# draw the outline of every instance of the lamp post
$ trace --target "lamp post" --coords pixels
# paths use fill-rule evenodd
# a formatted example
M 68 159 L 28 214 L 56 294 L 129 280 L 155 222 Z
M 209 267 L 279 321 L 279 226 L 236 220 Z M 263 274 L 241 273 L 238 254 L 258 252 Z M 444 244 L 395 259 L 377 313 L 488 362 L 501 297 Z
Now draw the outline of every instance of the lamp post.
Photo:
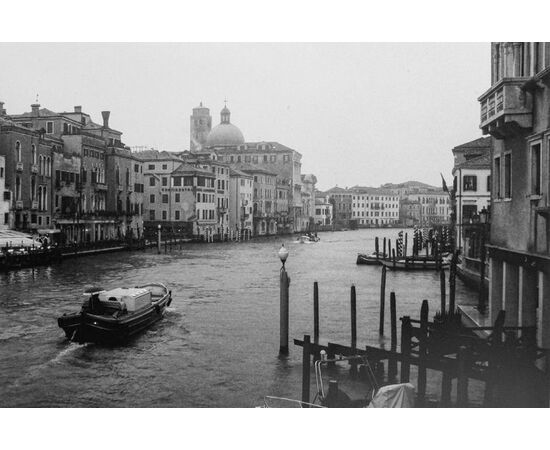
M 157 236 L 157 246 L 158 254 L 162 253 L 161 252 L 161 226 L 159 223 L 157 229 L 158 229 Z
M 282 263 L 282 266 L 280 270 L 280 347 L 279 354 L 288 354 L 289 306 L 289 290 L 290 278 L 287 273 L 285 267 L 285 263 L 288 257 L 289 253 L 283 244 L 279 250 L 278 255 Z

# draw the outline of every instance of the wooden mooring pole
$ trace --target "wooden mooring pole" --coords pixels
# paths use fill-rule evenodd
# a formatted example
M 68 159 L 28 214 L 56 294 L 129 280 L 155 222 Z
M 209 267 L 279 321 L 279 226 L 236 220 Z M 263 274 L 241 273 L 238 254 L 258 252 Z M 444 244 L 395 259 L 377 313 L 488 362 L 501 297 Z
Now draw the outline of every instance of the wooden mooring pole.
M 354 350 L 356 348 L 357 336 L 357 332 L 356 309 L 356 290 L 355 285 L 352 285 L 351 288 L 350 300 L 351 318 L 351 346 Z
M 443 268 L 440 271 L 440 286 L 441 306 L 441 314 L 443 315 L 445 314 L 446 306 L 446 289 L 445 272 Z
M 456 278 L 457 252 L 455 252 L 452 259 L 450 268 L 449 277 L 449 312 L 452 314 L 455 310 L 455 300 Z
M 378 261 L 379 257 L 379 238 L 377 237 L 375 237 L 375 248 L 376 258 Z
M 408 233 L 405 233 L 404 241 L 403 252 L 403 256 L 405 259 L 407 255 L 408 237 Z
M 386 250 L 386 237 L 384 237 L 383 240 L 383 258 L 386 258 L 387 257 Z
M 412 328 L 410 318 L 410 316 L 405 316 L 400 320 L 402 320 L 401 331 L 401 349 L 400 382 L 405 383 L 409 382 L 410 376 L 410 354 L 411 350 Z
M 382 335 L 384 334 L 384 324 L 385 304 L 385 300 L 386 278 L 386 273 L 387 269 L 385 265 L 383 265 L 381 271 L 381 277 L 380 300 L 379 323 L 379 334 Z
M 314 343 L 318 345 L 319 339 L 319 300 L 318 287 L 318 283 L 316 280 L 314 283 Z
M 396 353 L 397 349 L 397 324 L 396 301 L 396 297 L 394 292 L 390 292 L 390 308 L 391 330 L 391 351 Z M 392 380 L 396 377 L 397 373 L 397 359 L 394 357 L 390 357 L 388 363 L 388 378 Z
M 303 356 L 302 379 L 302 402 L 306 403 L 310 403 L 310 335 L 304 335 L 303 346 Z M 307 405 L 302 405 L 303 407 L 307 407 Z
M 279 349 L 280 354 L 288 354 L 289 315 L 289 289 L 290 279 L 283 265 L 280 271 L 280 351 Z
M 428 322 L 429 306 L 427 300 L 423 300 L 421 308 L 420 320 L 419 353 L 418 369 L 417 390 L 417 405 L 421 407 L 425 405 L 425 401 L 427 378 L 426 358 L 427 356 L 427 344 Z

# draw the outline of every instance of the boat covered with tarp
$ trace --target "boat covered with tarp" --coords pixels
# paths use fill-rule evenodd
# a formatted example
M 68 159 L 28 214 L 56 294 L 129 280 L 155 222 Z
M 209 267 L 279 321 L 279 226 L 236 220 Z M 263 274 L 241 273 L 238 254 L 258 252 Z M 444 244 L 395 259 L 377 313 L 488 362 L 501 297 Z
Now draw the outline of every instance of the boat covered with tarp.
M 110 344 L 123 342 L 141 332 L 162 318 L 166 308 L 172 302 L 171 293 L 166 286 L 160 283 L 150 283 L 132 288 L 125 287 L 106 290 L 98 287 L 88 288 L 84 294 L 86 298 L 79 312 L 75 313 L 65 314 L 58 318 L 58 324 L 64 331 L 67 338 L 77 342 L 100 342 Z

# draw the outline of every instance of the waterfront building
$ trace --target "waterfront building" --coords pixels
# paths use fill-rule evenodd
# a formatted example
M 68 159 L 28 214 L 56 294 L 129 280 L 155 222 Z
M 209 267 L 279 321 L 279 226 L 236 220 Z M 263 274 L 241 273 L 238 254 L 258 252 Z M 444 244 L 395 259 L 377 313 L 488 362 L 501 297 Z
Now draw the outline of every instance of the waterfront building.
M 235 169 L 230 169 L 230 178 L 229 191 L 230 195 L 229 202 L 229 225 L 230 233 L 235 232 L 240 232 L 243 230 L 249 230 L 248 233 L 252 234 L 253 226 L 253 189 L 254 175 Z
M 491 186 L 491 138 L 480 138 L 453 148 L 454 161 L 453 176 L 453 190 L 455 194 L 456 211 L 455 213 L 457 246 L 464 249 L 464 226 L 479 221 L 479 212 L 488 211 L 490 206 Z
M 13 121 L 31 130 L 36 130 L 48 140 L 54 142 L 51 159 L 56 164 L 50 172 L 55 173 L 53 222 L 67 240 L 75 242 L 92 242 L 125 237 L 127 231 L 134 229 L 137 233 L 142 220 L 139 215 L 126 211 L 126 205 L 132 206 L 132 193 L 122 183 L 118 183 L 115 176 L 111 177 L 108 184 L 106 178 L 107 171 L 114 174 L 122 160 L 133 159 L 128 155 L 129 150 L 121 141 L 122 132 L 109 127 L 110 111 L 102 111 L 103 121 L 101 125 L 94 122 L 88 114 L 83 112 L 81 106 L 75 106 L 73 112 L 54 112 L 35 103 L 31 107 L 31 111 L 11 116 Z M 107 203 L 108 193 L 114 196 L 108 207 Z M 123 203 L 120 211 L 117 207 L 119 200 Z
M 253 177 L 253 234 L 256 236 L 277 234 L 276 190 L 276 185 L 277 173 L 260 168 L 245 164 L 240 164 L 239 170 Z
M 9 199 L 8 221 L 13 228 L 20 231 L 32 232 L 39 229 L 50 228 L 52 224 L 52 205 L 51 201 L 52 185 L 52 148 L 62 143 L 58 140 L 47 136 L 38 128 L 34 128 L 28 123 L 18 123 L 13 116 L 8 117 L 1 103 L 0 108 L 0 153 L 5 159 L 4 177 L 5 189 L 11 192 Z
M 389 191 L 395 194 L 399 195 L 401 201 L 407 200 L 414 203 L 419 202 L 420 215 L 418 218 L 418 224 L 424 226 L 430 226 L 438 224 L 447 223 L 450 221 L 451 209 L 449 194 L 445 192 L 440 188 L 416 181 L 409 181 L 398 184 L 386 183 L 380 187 Z M 404 224 L 408 218 L 401 216 L 399 221 Z M 408 208 L 401 208 L 402 213 L 408 214 Z M 411 207 L 414 210 L 417 206 Z
M 276 183 L 276 206 L 277 228 L 279 234 L 286 234 L 291 232 L 292 227 L 290 221 L 290 197 L 291 187 L 287 181 L 283 179 L 277 178 Z
M 548 155 L 550 151 L 550 43 L 538 42 L 498 42 L 491 45 L 491 87 L 479 97 L 481 113 L 480 126 L 484 134 L 492 135 L 492 180 L 490 242 L 487 246 L 490 266 L 489 295 L 489 320 L 493 323 L 499 310 L 506 310 L 506 324 L 512 326 L 537 326 L 537 342 L 540 347 L 550 349 L 550 164 Z
M 333 205 L 328 194 L 317 192 L 315 198 L 315 205 L 314 220 L 315 226 L 319 226 L 326 227 L 333 225 Z
M 10 209 L 11 191 L 7 190 L 5 186 L 5 156 L 0 155 L 0 217 L 0 229 L 9 229 L 11 220 L 10 213 Z M 0 105 L 0 109 L 3 107 Z
M 315 186 L 317 182 L 317 178 L 312 174 L 303 174 L 301 178 L 302 185 L 301 189 L 302 207 L 302 213 L 300 227 L 301 230 L 308 230 L 312 229 L 315 223 L 314 219 L 315 213 Z
M 336 186 L 326 191 L 333 203 L 334 207 L 334 225 L 341 227 L 349 227 L 352 216 L 352 193 L 346 187 L 346 189 Z
M 144 224 L 144 228 L 149 235 L 156 233 L 158 226 L 171 228 L 175 227 L 178 229 L 185 226 L 186 221 L 180 218 L 173 224 L 169 218 L 171 210 L 169 190 L 170 184 L 170 175 L 182 164 L 182 160 L 172 153 L 153 149 L 133 152 L 135 157 L 142 161 L 144 193 L 143 192 Z M 188 206 L 189 210 L 193 212 L 190 216 L 194 213 L 194 201 L 193 204 Z M 185 230 L 192 234 L 192 224 L 190 228 Z
M 378 226 L 383 225 L 396 224 L 399 220 L 399 196 L 387 190 L 377 188 L 356 186 L 349 189 L 352 191 L 352 220 L 356 221 L 357 227 L 366 226 Z
M 408 227 L 412 227 L 416 225 L 420 225 L 422 217 L 422 204 L 418 201 L 410 200 L 407 198 L 403 198 L 400 203 L 399 220 L 402 225 Z

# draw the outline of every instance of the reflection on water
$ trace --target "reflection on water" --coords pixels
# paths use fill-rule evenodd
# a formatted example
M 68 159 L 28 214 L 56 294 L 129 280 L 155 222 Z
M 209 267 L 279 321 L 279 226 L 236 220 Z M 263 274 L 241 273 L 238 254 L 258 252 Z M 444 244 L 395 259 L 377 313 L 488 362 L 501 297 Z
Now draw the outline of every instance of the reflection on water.
M 312 333 L 313 321 L 312 285 L 319 281 L 321 340 L 346 343 L 350 340 L 349 286 L 355 284 L 357 292 L 358 345 L 381 343 L 377 332 L 380 280 L 380 267 L 355 265 L 356 252 L 373 251 L 375 236 L 395 238 L 398 230 L 359 230 L 334 233 L 320 233 L 321 242 L 308 245 L 294 243 L 291 238 L 271 238 L 241 243 L 191 244 L 167 254 L 154 251 L 108 254 L 69 260 L 59 265 L 0 274 L 0 406 L 106 406 L 249 407 L 261 404 L 264 395 L 299 398 L 301 386 L 301 349 L 290 344 L 290 356 L 280 359 L 277 354 L 279 343 L 279 263 L 277 251 L 283 241 L 290 252 L 287 267 L 290 277 L 290 339 Z M 161 281 L 173 291 L 173 301 L 164 319 L 125 346 L 109 348 L 93 344 L 81 346 L 67 341 L 56 320 L 62 313 L 80 309 L 83 286 L 92 284 L 108 287 L 139 285 L 146 281 Z M 421 299 L 428 299 L 433 312 L 439 306 L 439 275 L 434 272 L 387 272 L 387 292 L 394 290 L 397 295 L 398 315 L 418 316 Z M 457 282 L 457 298 L 475 303 L 475 297 Z

